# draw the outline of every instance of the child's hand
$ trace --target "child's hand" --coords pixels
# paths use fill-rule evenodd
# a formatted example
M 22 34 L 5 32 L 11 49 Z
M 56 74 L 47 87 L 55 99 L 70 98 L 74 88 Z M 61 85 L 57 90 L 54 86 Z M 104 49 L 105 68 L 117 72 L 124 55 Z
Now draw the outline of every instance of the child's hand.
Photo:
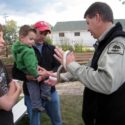
M 38 83 L 39 82 L 43 80 L 42 76 L 38 76 L 37 79 Z

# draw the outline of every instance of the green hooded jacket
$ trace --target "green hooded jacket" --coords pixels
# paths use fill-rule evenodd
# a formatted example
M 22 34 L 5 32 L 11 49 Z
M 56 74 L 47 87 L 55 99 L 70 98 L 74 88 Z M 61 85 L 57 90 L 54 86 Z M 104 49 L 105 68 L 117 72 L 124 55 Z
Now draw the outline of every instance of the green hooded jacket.
M 12 51 L 14 58 L 14 60 L 16 63 L 17 68 L 25 73 L 29 75 L 33 75 L 35 78 L 38 77 L 38 72 L 37 70 L 38 62 L 33 48 L 29 46 L 18 41 L 16 41 L 12 46 Z

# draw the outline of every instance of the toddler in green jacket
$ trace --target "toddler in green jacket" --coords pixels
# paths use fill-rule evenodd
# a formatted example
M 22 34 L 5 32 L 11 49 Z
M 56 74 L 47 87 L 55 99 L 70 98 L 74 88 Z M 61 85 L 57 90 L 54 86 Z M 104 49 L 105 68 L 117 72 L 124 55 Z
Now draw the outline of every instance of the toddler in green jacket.
M 16 62 L 16 67 L 20 70 L 24 72 L 27 75 L 33 75 L 35 80 L 28 81 L 27 84 L 28 89 L 30 96 L 32 104 L 32 106 L 33 110 L 44 111 L 44 107 L 42 105 L 43 102 L 42 101 L 41 95 L 43 95 L 42 92 L 41 90 L 46 90 L 43 93 L 47 93 L 47 95 L 45 95 L 45 97 L 49 95 L 51 89 L 49 85 L 43 84 L 38 83 L 41 81 L 42 81 L 42 71 L 38 71 L 38 63 L 34 50 L 32 46 L 34 45 L 35 41 L 36 34 L 36 30 L 31 27 L 28 25 L 24 25 L 20 28 L 19 33 L 19 40 L 15 42 L 12 46 L 12 50 L 14 58 L 15 64 Z M 44 89 L 39 89 L 42 87 L 46 88 Z

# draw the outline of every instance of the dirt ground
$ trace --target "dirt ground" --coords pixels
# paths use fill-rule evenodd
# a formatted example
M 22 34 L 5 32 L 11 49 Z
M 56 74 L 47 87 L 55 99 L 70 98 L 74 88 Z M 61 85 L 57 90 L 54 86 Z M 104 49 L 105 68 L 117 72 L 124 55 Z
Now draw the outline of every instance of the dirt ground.
M 56 88 L 60 95 L 62 94 L 63 95 L 83 95 L 84 87 L 84 85 L 77 81 L 73 82 L 70 82 L 60 83 L 56 85 Z

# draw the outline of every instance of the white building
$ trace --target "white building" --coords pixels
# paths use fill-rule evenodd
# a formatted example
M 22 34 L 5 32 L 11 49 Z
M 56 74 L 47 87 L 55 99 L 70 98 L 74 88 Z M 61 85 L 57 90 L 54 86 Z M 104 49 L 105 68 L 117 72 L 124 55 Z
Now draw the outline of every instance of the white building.
M 57 22 L 55 26 L 54 26 L 52 30 L 52 34 L 53 44 L 73 44 L 71 45 L 78 43 L 78 44 L 89 45 L 94 45 L 92 44 L 96 41 L 95 40 L 87 30 L 86 23 L 85 21 L 68 21 L 66 22 Z
M 92 46 L 95 42 L 96 41 L 87 30 L 87 26 L 85 21 L 83 20 L 81 21 L 74 21 L 58 22 L 56 23 L 52 30 L 52 34 L 51 35 L 53 36 L 51 36 L 53 40 L 53 44 L 57 45 L 64 44 L 68 44 L 72 45 L 76 44 L 76 43 L 85 45 L 90 46 Z M 117 21 L 122 22 L 120 23 L 124 26 L 122 27 L 125 27 L 125 19 L 116 19 L 115 22 L 119 22 Z

